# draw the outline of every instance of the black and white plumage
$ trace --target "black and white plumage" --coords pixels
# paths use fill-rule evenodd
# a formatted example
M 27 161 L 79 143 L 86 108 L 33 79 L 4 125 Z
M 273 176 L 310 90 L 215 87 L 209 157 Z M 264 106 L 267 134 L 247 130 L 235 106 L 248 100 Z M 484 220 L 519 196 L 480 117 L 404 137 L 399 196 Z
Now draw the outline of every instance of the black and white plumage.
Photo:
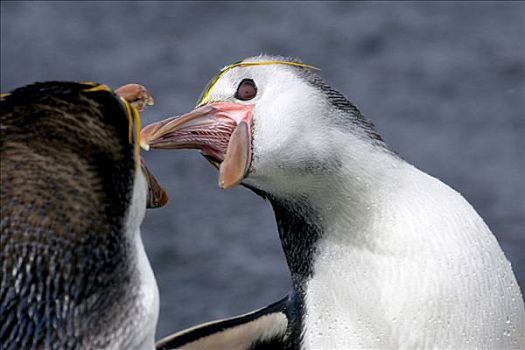
M 243 315 L 200 325 L 171 335 L 157 342 L 157 349 L 161 350 L 180 349 L 229 349 L 233 350 L 252 349 L 277 349 L 282 348 L 283 338 L 288 336 L 288 332 L 292 329 L 289 324 L 295 317 L 296 306 L 294 305 L 295 299 L 291 297 L 286 297 L 281 300 L 262 309 Z M 291 348 L 293 344 L 288 344 Z
M 288 318 L 287 330 L 273 333 L 273 348 L 299 349 L 400 348 L 523 348 L 525 341 L 525 313 L 522 297 L 510 265 L 490 230 L 468 202 L 456 191 L 406 162 L 388 148 L 369 121 L 341 94 L 330 87 L 310 67 L 296 60 L 270 56 L 258 56 L 227 67 L 209 84 L 195 110 L 179 118 L 172 118 L 146 127 L 141 135 L 144 146 L 154 148 L 198 148 L 219 170 L 219 185 L 226 189 L 241 183 L 269 200 L 275 212 L 280 237 L 292 278 L 293 319 Z M 264 348 L 260 335 L 253 337 L 249 349 Z M 224 333 L 219 331 L 205 336 L 219 344 Z M 257 321 L 247 320 L 246 324 L 257 328 Z M 170 341 L 180 346 L 175 335 Z
M 158 289 L 141 241 L 139 226 L 143 218 L 147 202 L 162 204 L 166 198 L 148 198 L 148 194 L 162 195 L 158 188 L 148 190 L 150 176 L 141 164 L 135 135 L 140 127 L 139 114 L 125 101 L 103 85 L 88 83 L 50 82 L 28 85 L 1 96 L 0 106 L 1 202 L 0 271 L 0 349 L 152 349 L 158 313 Z

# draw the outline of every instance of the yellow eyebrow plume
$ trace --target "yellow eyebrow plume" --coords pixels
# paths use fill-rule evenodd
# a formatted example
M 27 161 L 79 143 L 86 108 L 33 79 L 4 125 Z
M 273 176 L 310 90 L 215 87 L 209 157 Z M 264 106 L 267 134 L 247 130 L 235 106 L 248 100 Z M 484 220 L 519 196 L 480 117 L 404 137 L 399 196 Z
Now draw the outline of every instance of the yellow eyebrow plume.
M 141 123 L 141 119 L 140 114 L 136 108 L 132 105 L 130 105 L 133 115 L 135 131 L 135 158 L 137 165 L 140 165 L 140 141 Z
M 122 97 L 120 97 L 121 102 L 125 108 L 128 120 L 128 135 L 129 143 L 132 144 L 133 140 L 133 128 L 135 131 L 135 157 L 137 164 L 139 164 L 140 146 L 140 141 L 141 121 L 140 114 L 136 108 Z
M 96 85 L 90 88 L 85 89 L 84 91 L 86 92 L 105 91 L 111 92 L 112 91 L 107 85 L 103 84 L 98 84 L 100 85 Z M 85 85 L 93 84 L 95 83 L 83 82 Z
M 138 136 L 140 136 L 141 122 L 140 115 L 136 108 L 126 100 L 120 96 L 120 100 L 126 111 L 127 116 L 128 120 L 128 137 L 130 145 L 133 141 L 133 127 L 135 124 L 136 130 L 136 134 L 137 140 L 139 140 Z M 84 90 L 86 92 L 91 92 L 102 91 L 113 92 L 113 90 L 108 86 L 104 84 L 99 84 L 91 82 L 81 82 L 81 84 L 87 85 L 90 87 Z
M 221 77 L 226 73 L 232 69 L 238 67 L 260 66 L 269 65 L 274 65 L 278 64 L 285 65 L 300 67 L 310 69 L 318 70 L 318 68 L 314 66 L 297 62 L 289 61 L 261 61 L 259 62 L 240 62 L 229 65 L 223 68 L 215 77 L 211 82 L 209 87 L 198 104 L 198 108 L 199 107 L 209 102 L 210 96 L 215 86 Z

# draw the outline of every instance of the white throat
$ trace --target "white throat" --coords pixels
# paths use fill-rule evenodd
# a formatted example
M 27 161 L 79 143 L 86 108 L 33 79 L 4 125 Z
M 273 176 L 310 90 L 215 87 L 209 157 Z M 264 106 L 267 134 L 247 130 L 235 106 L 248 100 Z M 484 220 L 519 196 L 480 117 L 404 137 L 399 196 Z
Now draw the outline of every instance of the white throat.
M 127 234 L 129 234 L 132 244 L 131 246 L 135 261 L 137 285 L 137 298 L 135 307 L 137 312 L 132 315 L 136 331 L 132 338 L 124 340 L 129 344 L 131 349 L 154 349 L 154 340 L 159 310 L 159 294 L 157 284 L 142 242 L 140 230 L 140 225 L 144 217 L 147 197 L 147 182 L 140 169 L 136 173 L 132 200 L 132 204 L 129 210 L 126 223 Z
M 493 235 L 480 217 L 462 196 L 438 180 L 420 171 L 409 164 L 383 151 L 356 152 L 352 149 L 343 163 L 342 175 L 313 199 L 321 209 L 324 220 L 324 233 L 318 244 L 318 254 L 313 263 L 313 277 L 306 284 L 305 307 L 306 311 L 304 349 L 391 348 L 523 348 L 525 340 L 524 307 L 520 291 L 510 266 Z

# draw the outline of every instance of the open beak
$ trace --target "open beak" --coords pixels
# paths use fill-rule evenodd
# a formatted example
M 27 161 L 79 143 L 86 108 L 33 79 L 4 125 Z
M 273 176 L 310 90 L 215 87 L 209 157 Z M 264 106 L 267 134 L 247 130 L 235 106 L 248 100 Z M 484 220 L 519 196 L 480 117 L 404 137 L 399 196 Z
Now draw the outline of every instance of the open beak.
M 206 104 L 180 117 L 169 118 L 159 122 L 148 125 L 141 131 L 141 145 L 146 151 L 150 148 L 167 149 L 199 149 L 210 162 L 219 168 L 219 187 L 226 189 L 233 187 L 241 182 L 248 173 L 252 158 L 251 131 L 254 105 L 248 105 L 225 102 Z
M 147 202 L 146 205 L 147 208 L 156 208 L 163 207 L 168 201 L 168 197 L 167 193 L 157 180 L 152 174 L 146 166 L 141 156 L 140 160 L 141 162 L 141 168 L 146 179 L 148 184 Z
M 139 84 L 127 84 L 113 91 L 116 95 L 120 96 L 123 101 L 128 114 L 129 122 L 129 138 L 131 144 L 132 138 L 133 125 L 140 130 L 140 112 L 147 106 L 152 106 L 154 102 L 152 97 L 145 87 Z M 163 207 L 168 201 L 168 197 L 167 193 L 152 174 L 146 166 L 142 157 L 140 157 L 140 163 L 141 169 L 146 179 L 148 186 L 148 190 L 146 202 L 146 208 L 156 208 Z M 96 85 L 88 90 L 90 91 L 109 90 L 109 88 L 104 85 Z M 137 146 L 136 150 L 137 154 L 136 156 L 139 157 L 139 149 Z

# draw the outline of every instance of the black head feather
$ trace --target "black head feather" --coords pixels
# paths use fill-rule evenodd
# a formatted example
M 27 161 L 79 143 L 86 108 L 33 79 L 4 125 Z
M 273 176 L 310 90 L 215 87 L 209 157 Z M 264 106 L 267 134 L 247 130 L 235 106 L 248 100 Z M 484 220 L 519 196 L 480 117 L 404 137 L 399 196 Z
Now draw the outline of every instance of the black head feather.
M 14 90 L 0 100 L 1 208 L 0 266 L 1 270 L 0 293 L 0 344 L 2 349 L 104 347 L 110 341 L 109 334 L 116 331 L 111 325 L 123 315 L 115 305 L 132 298 L 126 287 L 131 279 L 124 228 L 125 216 L 130 203 L 136 166 L 134 148 L 129 139 L 129 122 L 125 107 L 114 93 L 92 83 L 50 82 L 34 84 Z

